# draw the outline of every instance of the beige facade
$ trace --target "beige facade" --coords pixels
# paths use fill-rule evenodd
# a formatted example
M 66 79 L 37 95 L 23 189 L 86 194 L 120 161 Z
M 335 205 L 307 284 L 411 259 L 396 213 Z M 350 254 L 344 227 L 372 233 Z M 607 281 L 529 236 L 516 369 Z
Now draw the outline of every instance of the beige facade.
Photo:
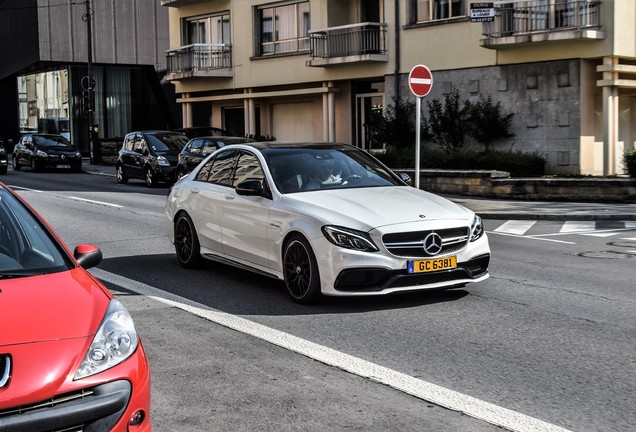
M 396 97 L 415 100 L 407 86 L 407 75 L 415 64 L 425 64 L 433 71 L 434 83 L 432 92 L 424 99 L 441 98 L 452 89 L 458 89 L 463 100 L 490 96 L 515 116 L 513 120 L 514 137 L 496 144 L 501 148 L 541 153 L 548 159 L 548 172 L 567 174 L 623 174 L 622 152 L 635 147 L 636 137 L 636 2 L 629 0 L 564 0 L 496 1 L 485 10 L 486 22 L 472 22 L 470 0 L 266 0 L 162 0 L 162 5 L 169 8 L 170 48 L 167 54 L 168 79 L 174 83 L 183 114 L 183 126 L 217 126 L 238 134 L 268 135 L 280 140 L 343 141 L 371 150 L 379 144 L 370 142 L 366 133 L 370 113 L 393 104 Z

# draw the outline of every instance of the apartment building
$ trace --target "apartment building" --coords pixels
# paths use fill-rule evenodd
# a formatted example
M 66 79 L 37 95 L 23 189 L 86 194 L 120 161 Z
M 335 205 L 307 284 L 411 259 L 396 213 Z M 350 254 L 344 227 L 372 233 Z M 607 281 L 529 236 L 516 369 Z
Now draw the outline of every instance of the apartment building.
M 428 100 L 440 99 L 456 88 L 464 101 L 490 96 L 507 113 L 514 113 L 512 137 L 498 142 L 495 148 L 541 153 L 548 159 L 547 171 L 556 174 L 623 174 L 622 154 L 636 145 L 636 3 L 632 0 L 515 0 L 472 3 L 466 0 L 160 0 L 169 10 L 170 48 L 167 53 L 168 80 L 174 84 L 185 127 L 208 125 L 224 128 L 236 134 L 270 135 L 279 140 L 344 141 L 372 151 L 378 144 L 371 141 L 367 132 L 370 113 L 396 103 L 396 99 L 415 101 L 406 81 L 413 65 L 424 64 L 433 72 L 433 91 L 423 99 L 424 116 Z
M 167 83 L 162 87 L 161 75 L 166 69 L 168 11 L 156 0 L 94 0 L 88 1 L 46 0 L 0 0 L 0 93 L 3 102 L 0 106 L 0 138 L 8 148 L 25 132 L 46 132 L 64 134 L 86 155 L 92 152 L 89 129 L 89 122 L 93 127 L 92 141 L 96 144 L 106 141 L 120 142 L 126 133 L 133 129 L 176 127 L 177 110 L 174 102 L 174 86 Z M 88 115 L 89 87 L 92 95 L 92 117 Z M 92 57 L 89 74 L 89 51 Z

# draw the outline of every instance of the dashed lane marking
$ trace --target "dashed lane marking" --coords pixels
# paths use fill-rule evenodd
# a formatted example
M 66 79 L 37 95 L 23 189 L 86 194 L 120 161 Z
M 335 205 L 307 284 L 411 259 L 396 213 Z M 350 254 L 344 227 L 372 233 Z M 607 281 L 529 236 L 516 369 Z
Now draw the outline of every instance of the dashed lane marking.
M 95 277 L 153 299 L 164 304 L 178 308 L 218 324 L 252 336 L 326 364 L 349 372 L 358 376 L 387 385 L 395 389 L 418 398 L 452 410 L 457 411 L 513 432 L 569 432 L 566 429 L 543 421 L 422 380 L 300 338 L 268 327 L 234 315 L 217 310 L 134 280 L 96 268 L 89 270 Z
M 523 235 L 531 228 L 536 224 L 536 221 L 518 220 L 509 220 L 493 231 L 499 232 L 519 235 Z

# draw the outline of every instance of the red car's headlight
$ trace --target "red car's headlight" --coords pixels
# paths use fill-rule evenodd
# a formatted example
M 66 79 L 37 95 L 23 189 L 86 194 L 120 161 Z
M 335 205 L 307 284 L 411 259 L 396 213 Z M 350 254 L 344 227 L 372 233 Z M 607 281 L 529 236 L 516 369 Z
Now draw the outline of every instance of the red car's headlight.
M 105 315 L 86 355 L 75 375 L 74 379 L 79 379 L 102 372 L 120 363 L 132 355 L 135 351 L 138 345 L 138 336 L 132 319 L 129 313 L 123 305 L 118 301 L 113 299 L 110 303 Z

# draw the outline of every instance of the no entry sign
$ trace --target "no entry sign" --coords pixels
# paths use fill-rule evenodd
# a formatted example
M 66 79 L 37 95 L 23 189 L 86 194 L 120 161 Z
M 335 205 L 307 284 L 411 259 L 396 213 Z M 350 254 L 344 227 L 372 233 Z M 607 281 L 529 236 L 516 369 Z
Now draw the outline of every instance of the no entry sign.
M 413 94 L 418 97 L 423 97 L 427 95 L 430 91 L 432 87 L 433 81 L 432 75 L 430 71 L 427 66 L 421 65 L 417 65 L 412 68 L 409 74 L 408 81 L 409 86 Z

